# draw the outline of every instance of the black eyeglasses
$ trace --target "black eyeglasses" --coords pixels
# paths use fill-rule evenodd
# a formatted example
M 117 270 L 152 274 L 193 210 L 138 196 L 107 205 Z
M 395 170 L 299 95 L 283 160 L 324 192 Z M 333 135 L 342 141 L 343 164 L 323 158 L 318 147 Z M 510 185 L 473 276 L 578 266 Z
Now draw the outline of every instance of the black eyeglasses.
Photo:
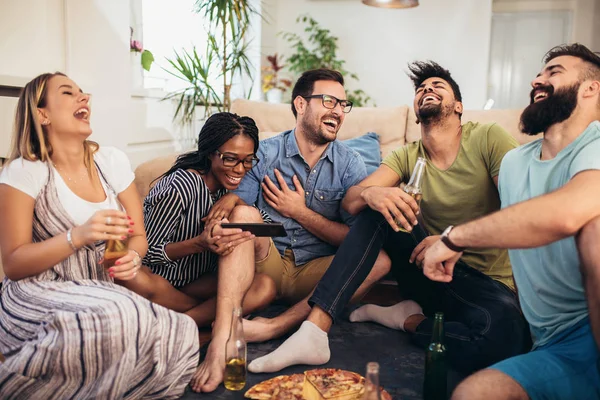
M 256 156 L 249 157 L 243 160 L 233 156 L 221 153 L 220 151 L 216 150 L 216 152 L 221 159 L 224 167 L 229 167 L 234 168 L 242 162 L 244 169 L 250 169 L 257 165 L 260 160 Z
M 334 109 L 339 103 L 344 113 L 349 113 L 351 110 L 353 105 L 352 101 L 346 100 L 340 100 L 333 96 L 324 94 L 320 94 L 318 95 L 302 96 L 303 98 L 308 99 L 317 98 L 321 98 L 323 106 L 328 109 Z

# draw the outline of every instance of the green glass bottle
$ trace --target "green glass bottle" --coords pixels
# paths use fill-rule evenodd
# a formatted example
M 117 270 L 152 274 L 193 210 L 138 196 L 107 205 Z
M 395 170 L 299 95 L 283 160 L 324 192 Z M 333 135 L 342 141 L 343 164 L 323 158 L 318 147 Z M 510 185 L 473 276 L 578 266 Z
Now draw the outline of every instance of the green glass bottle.
M 423 396 L 424 400 L 443 400 L 447 399 L 447 376 L 446 349 L 443 342 L 444 336 L 444 318 L 443 313 L 437 312 L 435 316 L 431 342 L 426 351 L 425 372 L 425 376 L 423 390 Z

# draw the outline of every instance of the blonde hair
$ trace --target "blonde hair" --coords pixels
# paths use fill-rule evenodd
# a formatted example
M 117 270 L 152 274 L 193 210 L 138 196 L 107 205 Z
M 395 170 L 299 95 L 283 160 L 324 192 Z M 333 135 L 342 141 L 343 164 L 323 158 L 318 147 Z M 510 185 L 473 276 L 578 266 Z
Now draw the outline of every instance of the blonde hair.
M 55 76 L 67 76 L 59 71 L 54 73 L 45 73 L 38 76 L 25 85 L 21 92 L 16 109 L 9 162 L 20 157 L 30 161 L 37 161 L 48 162 L 52 155 L 52 148 L 47 135 L 42 126 L 38 116 L 38 108 L 46 107 L 47 83 Z M 96 142 L 86 140 L 84 143 L 84 163 L 92 177 L 93 154 L 98 150 L 99 146 Z

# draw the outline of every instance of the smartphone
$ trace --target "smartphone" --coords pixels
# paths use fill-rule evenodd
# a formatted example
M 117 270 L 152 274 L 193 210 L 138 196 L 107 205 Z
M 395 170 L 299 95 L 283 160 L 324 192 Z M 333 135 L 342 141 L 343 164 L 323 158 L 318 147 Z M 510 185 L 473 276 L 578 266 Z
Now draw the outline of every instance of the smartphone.
M 281 223 L 222 223 L 221 226 L 223 228 L 238 228 L 244 231 L 248 231 L 252 233 L 258 237 L 282 237 L 287 235 L 286 231 Z

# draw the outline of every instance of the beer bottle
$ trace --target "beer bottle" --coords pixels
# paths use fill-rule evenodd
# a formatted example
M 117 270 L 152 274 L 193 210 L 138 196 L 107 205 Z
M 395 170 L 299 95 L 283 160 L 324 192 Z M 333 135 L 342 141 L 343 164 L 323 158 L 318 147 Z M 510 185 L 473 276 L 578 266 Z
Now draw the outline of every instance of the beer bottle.
M 404 188 L 405 192 L 415 199 L 415 200 L 419 206 L 422 196 L 422 187 L 423 174 L 425 170 L 426 162 L 425 158 L 419 156 L 414 168 L 413 172 L 408 183 Z
M 408 183 L 404 186 L 403 190 L 412 197 L 413 197 L 419 206 L 422 198 L 422 188 L 423 176 L 426 165 L 426 159 L 423 157 L 418 157 L 412 174 Z M 420 243 L 428 234 L 420 224 L 415 226 L 411 232 L 411 234 L 417 243 Z M 406 230 L 400 227 L 400 231 L 407 232 Z
M 111 239 L 106 241 L 105 247 L 104 260 L 103 264 L 105 268 L 109 268 L 113 266 L 118 259 L 128 254 L 128 240 L 115 240 Z
M 242 321 L 242 308 L 237 306 L 233 311 L 230 334 L 226 346 L 226 363 L 224 377 L 224 385 L 226 389 L 236 391 L 243 389 L 246 383 L 246 365 L 247 347 L 244 337 Z
M 366 377 L 364 385 L 365 390 L 360 400 L 381 400 L 379 381 L 379 364 L 376 362 L 368 362 L 366 369 Z
M 446 349 L 443 342 L 444 334 L 444 318 L 443 313 L 437 312 L 435 316 L 431 342 L 426 351 L 425 370 L 425 376 L 423 388 L 423 400 L 443 400 L 447 399 L 447 377 L 446 354 Z

